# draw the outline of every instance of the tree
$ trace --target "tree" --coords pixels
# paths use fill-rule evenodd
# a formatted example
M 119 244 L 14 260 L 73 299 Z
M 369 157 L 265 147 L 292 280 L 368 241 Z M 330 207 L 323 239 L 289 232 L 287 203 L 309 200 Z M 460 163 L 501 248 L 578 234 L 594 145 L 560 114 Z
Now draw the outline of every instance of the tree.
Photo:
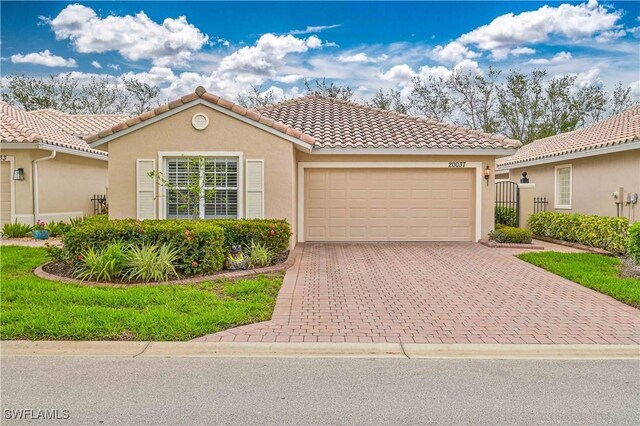
M 252 85 L 250 91 L 245 95 L 241 94 L 237 96 L 237 100 L 240 105 L 246 108 L 255 108 L 262 107 L 273 104 L 275 100 L 275 94 L 273 90 L 269 89 L 263 92 L 259 86 Z
M 180 164 L 180 182 L 175 182 L 167 178 L 163 172 L 151 171 L 146 174 L 160 186 L 166 189 L 169 203 L 175 203 L 177 206 L 177 213 L 190 214 L 194 220 L 200 219 L 200 207 L 203 201 L 212 199 L 216 195 L 217 174 L 203 156 L 186 158 L 184 163 Z
M 37 78 L 29 77 L 23 74 L 14 74 L 9 76 L 4 79 L 2 100 L 8 104 L 18 106 L 27 111 L 50 108 L 70 113 L 77 113 L 81 107 L 80 107 L 77 96 L 78 80 L 72 78 L 70 73 L 62 75 L 52 75 L 46 78 Z
M 402 101 L 402 99 L 400 91 L 392 89 L 386 92 L 382 89 L 378 89 L 372 98 L 367 104 L 372 107 L 387 110 L 393 111 L 404 114 L 408 114 L 410 109 L 410 105 Z
M 157 99 L 160 90 L 158 87 L 134 78 L 130 78 L 122 77 L 122 81 L 125 90 L 129 96 L 129 105 L 127 110 L 137 115 L 141 114 L 158 104 Z
M 611 102 L 611 115 L 619 114 L 629 108 L 632 104 L 630 93 L 631 91 L 631 86 L 624 87 L 620 80 L 615 87 L 612 93 Z
M 540 127 L 540 123 L 545 111 L 545 95 L 543 87 L 543 81 L 547 73 L 546 70 L 534 70 L 528 75 L 518 71 L 512 71 L 507 77 L 505 82 L 499 86 L 497 92 L 499 117 L 509 137 L 520 140 L 524 144 L 529 143 L 535 139 Z
M 317 95 L 344 100 L 351 100 L 353 93 L 352 89 L 348 86 L 341 86 L 337 85 L 332 82 L 327 85 L 325 78 L 320 79 L 316 79 L 311 82 L 305 79 L 304 84 L 308 95 Z
M 571 92 L 577 77 L 574 75 L 563 75 L 565 76 L 555 77 L 549 81 L 545 90 L 544 111 L 539 129 L 536 133 L 536 139 L 554 135 L 574 130 L 582 118 L 584 110 L 578 105 L 577 98 L 573 96 Z
M 581 119 L 577 127 L 581 127 L 593 124 L 603 119 L 607 109 L 607 96 L 602 86 L 597 84 L 587 84 L 579 87 L 576 97 L 576 106 L 581 109 Z
M 104 114 L 121 113 L 127 111 L 129 101 L 127 93 L 121 85 L 119 85 L 117 80 L 112 80 L 108 77 L 100 77 L 92 76 L 88 84 L 83 86 L 80 93 L 80 104 L 83 112 L 89 114 Z
M 448 89 L 448 81 L 440 77 L 429 76 L 425 83 L 418 77 L 413 77 L 413 88 L 411 94 L 411 106 L 420 113 L 441 122 L 451 121 L 454 105 L 454 103 Z
M 498 130 L 499 124 L 496 114 L 497 105 L 496 84 L 500 71 L 490 66 L 486 75 L 472 73 L 469 71 L 454 71 L 448 83 L 455 96 L 453 100 L 454 105 L 464 114 L 466 122 L 465 125 L 474 129 L 489 133 L 493 133 Z

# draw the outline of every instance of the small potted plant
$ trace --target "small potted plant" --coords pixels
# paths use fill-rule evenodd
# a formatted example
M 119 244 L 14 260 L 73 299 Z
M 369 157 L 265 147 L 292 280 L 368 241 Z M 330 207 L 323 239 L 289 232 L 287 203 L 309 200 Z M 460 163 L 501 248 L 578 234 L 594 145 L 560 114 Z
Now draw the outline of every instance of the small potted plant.
M 226 269 L 231 270 L 243 270 L 247 269 L 248 265 L 249 258 L 242 252 L 242 247 L 238 245 L 235 245 L 230 247 L 229 253 L 226 260 Z
M 49 237 L 49 232 L 46 228 L 46 223 L 44 222 L 45 221 L 37 220 L 32 232 L 34 238 L 38 240 L 47 240 Z

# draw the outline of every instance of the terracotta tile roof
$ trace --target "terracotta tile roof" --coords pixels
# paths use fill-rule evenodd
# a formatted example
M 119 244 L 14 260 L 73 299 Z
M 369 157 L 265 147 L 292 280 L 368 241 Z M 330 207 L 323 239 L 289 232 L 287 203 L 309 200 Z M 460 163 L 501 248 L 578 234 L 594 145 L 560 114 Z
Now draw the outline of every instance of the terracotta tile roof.
M 318 96 L 306 96 L 258 109 L 248 109 L 209 93 L 203 87 L 197 87 L 196 92 L 178 99 L 85 138 L 87 142 L 92 143 L 185 104 L 201 98 L 286 134 L 318 149 L 331 147 L 346 148 L 482 148 L 499 149 L 516 148 L 522 146 L 519 141 L 460 127 L 439 123 L 433 120 L 400 114 L 345 101 Z
M 588 127 L 534 141 L 520 148 L 515 155 L 497 160 L 496 166 L 503 169 L 510 166 L 531 161 L 545 159 L 563 155 L 623 144 L 640 140 L 640 105 L 629 108 L 623 112 Z
M 103 151 L 92 149 L 84 140 L 66 133 L 56 126 L 52 125 L 33 114 L 13 107 L 3 102 L 0 102 L 0 142 L 5 143 L 44 143 L 56 146 L 100 155 L 107 156 L 107 153 Z
M 315 139 L 314 149 L 329 148 L 423 148 L 440 149 L 463 148 L 482 148 L 497 149 L 516 148 L 522 146 L 519 141 L 451 125 L 443 124 L 431 119 L 401 114 L 348 101 L 314 95 L 294 99 L 258 109 L 263 115 L 282 122 L 305 133 L 312 135 Z
M 217 105 L 259 123 L 272 128 L 277 131 L 299 140 L 304 143 L 310 146 L 314 144 L 314 138 L 308 134 L 267 117 L 254 110 L 246 108 L 213 94 L 209 93 L 203 88 L 199 86 L 195 92 L 146 112 L 138 116 L 130 118 L 125 121 L 88 136 L 84 138 L 88 143 L 92 143 L 145 121 L 200 98 L 204 100 Z
M 52 109 L 44 109 L 29 112 L 35 115 L 53 125 L 74 136 L 82 138 L 106 128 L 120 123 L 127 120 L 131 116 L 123 114 L 68 114 Z

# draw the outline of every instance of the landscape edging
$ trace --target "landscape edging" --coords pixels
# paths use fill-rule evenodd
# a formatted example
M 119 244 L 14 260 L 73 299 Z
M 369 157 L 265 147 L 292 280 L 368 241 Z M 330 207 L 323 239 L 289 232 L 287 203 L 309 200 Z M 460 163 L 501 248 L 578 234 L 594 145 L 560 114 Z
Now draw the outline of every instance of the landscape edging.
M 569 242 L 548 237 L 540 236 L 535 236 L 534 238 L 539 240 L 556 244 L 564 246 L 578 249 L 592 253 L 597 254 L 614 257 L 615 254 L 603 249 L 584 245 L 577 243 Z
M 544 247 L 540 245 L 529 244 L 519 243 L 497 243 L 497 242 L 484 239 L 477 241 L 481 244 L 491 248 L 514 248 L 523 249 L 540 250 L 544 250 Z
M 37 267 L 32 273 L 37 276 L 46 280 L 90 286 L 117 287 L 127 288 L 127 287 L 150 286 L 173 285 L 183 285 L 199 283 L 207 281 L 214 281 L 223 279 L 234 280 L 253 277 L 260 275 L 270 274 L 274 274 L 286 271 L 294 264 L 295 258 L 298 252 L 298 246 L 290 251 L 287 259 L 283 263 L 262 268 L 234 271 L 230 271 L 209 275 L 186 278 L 178 280 L 158 282 L 122 283 L 113 283 L 93 281 L 84 281 L 73 278 L 51 274 L 43 270 L 43 266 L 51 263 L 51 261 Z

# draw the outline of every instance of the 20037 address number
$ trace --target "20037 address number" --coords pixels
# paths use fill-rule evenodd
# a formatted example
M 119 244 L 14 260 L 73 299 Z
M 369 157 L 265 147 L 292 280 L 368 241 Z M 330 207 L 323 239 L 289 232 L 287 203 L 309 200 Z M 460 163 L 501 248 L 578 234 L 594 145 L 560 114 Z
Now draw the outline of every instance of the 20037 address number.
M 463 168 L 466 166 L 466 162 L 449 162 L 448 165 L 449 168 Z

